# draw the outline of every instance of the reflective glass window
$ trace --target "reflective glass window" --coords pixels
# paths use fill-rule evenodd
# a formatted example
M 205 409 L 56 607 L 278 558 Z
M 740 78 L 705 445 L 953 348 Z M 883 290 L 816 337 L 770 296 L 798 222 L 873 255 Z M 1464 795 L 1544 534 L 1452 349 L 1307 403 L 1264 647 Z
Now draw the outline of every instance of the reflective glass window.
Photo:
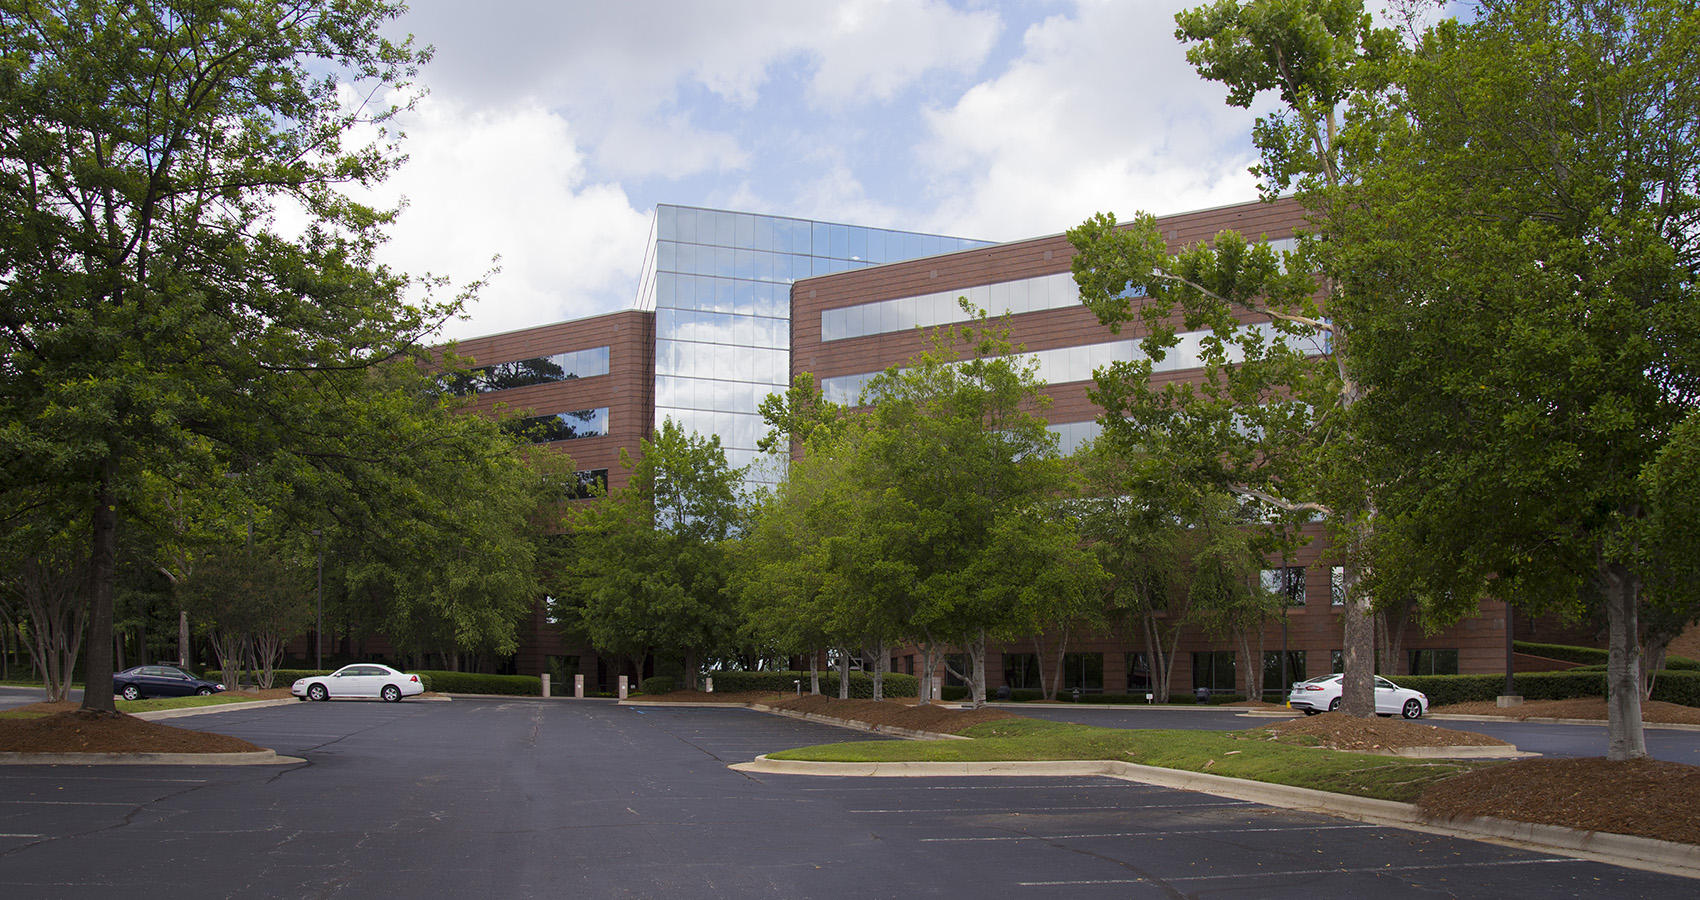
M 677 207 L 662 205 L 656 208 L 657 222 L 657 238 L 661 241 L 671 241 L 677 239 L 677 216 L 679 211 Z
M 867 258 L 876 263 L 885 263 L 891 261 L 887 248 L 890 232 L 883 229 L 871 229 L 867 231 L 868 243 L 868 253 Z
M 717 211 L 712 213 L 714 220 L 714 228 L 712 242 L 719 247 L 729 248 L 735 245 L 736 214 L 723 211 Z M 702 242 L 707 243 L 706 236 Z
M 869 260 L 869 250 L 868 229 L 859 227 L 850 227 L 849 232 L 848 254 L 852 259 Z
M 679 208 L 677 212 L 677 226 L 676 231 L 678 241 L 695 243 L 698 239 L 697 234 L 698 210 L 687 208 Z
M 608 433 L 608 408 L 599 408 L 564 412 L 556 414 L 533 416 L 503 421 L 503 427 L 511 432 L 519 434 L 534 443 L 556 442 L 603 436 Z
M 738 213 L 733 215 L 734 221 L 734 232 L 731 244 L 735 247 L 743 249 L 753 249 L 755 245 L 755 216 L 747 213 Z
M 752 249 L 764 251 L 770 251 L 774 249 L 774 220 L 770 217 L 757 215 L 754 219 Z

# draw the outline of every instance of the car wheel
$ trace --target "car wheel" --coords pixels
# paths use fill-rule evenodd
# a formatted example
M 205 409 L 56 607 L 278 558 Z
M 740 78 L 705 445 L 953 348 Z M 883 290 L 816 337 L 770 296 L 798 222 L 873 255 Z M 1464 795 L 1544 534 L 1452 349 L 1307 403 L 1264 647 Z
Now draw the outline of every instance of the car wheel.
M 1336 697 L 1329 703 L 1329 711 L 1337 711 L 1341 705 L 1342 699 L 1341 697 Z
M 122 697 L 127 700 L 135 700 L 140 699 L 142 695 L 140 689 L 135 685 L 132 684 L 124 686 L 121 692 Z
M 315 683 L 308 688 L 308 696 L 315 701 L 325 701 L 329 699 L 328 690 L 323 684 Z
M 1402 707 L 1402 713 L 1404 719 L 1413 720 L 1420 718 L 1422 714 L 1422 707 L 1420 702 L 1416 699 L 1408 699 Z
M 208 687 L 202 687 L 197 690 L 197 694 L 200 696 L 210 696 L 214 691 Z
M 1306 716 L 1313 716 L 1319 714 L 1320 711 L 1313 709 L 1306 709 L 1303 711 Z
M 394 685 L 387 685 L 382 688 L 381 695 L 384 700 L 390 702 L 399 702 L 401 698 L 401 693 L 399 688 Z

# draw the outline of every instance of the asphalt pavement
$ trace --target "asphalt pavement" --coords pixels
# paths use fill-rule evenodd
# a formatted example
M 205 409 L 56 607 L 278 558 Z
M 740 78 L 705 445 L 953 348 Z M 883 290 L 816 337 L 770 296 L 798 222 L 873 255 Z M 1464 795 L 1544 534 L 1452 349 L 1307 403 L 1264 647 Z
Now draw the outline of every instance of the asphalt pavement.
M 870 779 L 741 773 L 727 767 L 784 747 L 867 737 L 835 727 L 734 709 L 643 709 L 602 702 L 457 698 L 449 703 L 352 701 L 224 710 L 195 718 L 194 727 L 240 736 L 306 763 L 247 768 L 20 766 L 0 768 L 0 896 L 25 898 L 578 897 L 646 898 L 1133 897 L 1395 898 L 1443 895 L 1496 898 L 1664 898 L 1694 894 L 1694 883 L 1683 878 L 1107 778 L 1043 777 Z

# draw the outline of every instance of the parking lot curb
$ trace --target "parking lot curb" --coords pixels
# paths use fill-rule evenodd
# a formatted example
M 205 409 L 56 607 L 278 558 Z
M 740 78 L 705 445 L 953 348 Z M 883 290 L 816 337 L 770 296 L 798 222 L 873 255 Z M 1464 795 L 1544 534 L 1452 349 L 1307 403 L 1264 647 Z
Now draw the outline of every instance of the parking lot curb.
M 282 698 L 278 699 L 248 701 L 187 708 L 147 711 L 135 713 L 126 713 L 136 718 L 151 721 L 246 709 L 274 706 L 296 702 L 295 698 Z
M 1604 727 L 1608 724 L 1605 720 L 1541 717 L 1517 718 L 1519 717 L 1467 714 L 1452 714 L 1440 713 L 1424 717 L 1439 720 L 1491 723 L 1508 723 L 1586 725 Z M 1700 731 L 1700 725 L 1680 723 L 1663 723 L 1643 722 L 1643 728 L 1688 731 Z
M 948 740 L 971 740 L 972 738 L 962 735 L 923 731 L 894 726 L 873 724 L 847 719 L 774 707 L 756 703 L 740 704 L 755 711 L 873 733 L 890 735 L 913 740 L 929 741 Z
M 1639 837 L 1482 817 L 1456 820 L 1435 819 L 1424 815 L 1412 804 L 1346 795 L 1305 788 L 1106 760 L 1058 761 L 839 763 L 774 760 L 762 756 L 750 763 L 735 764 L 729 768 L 746 773 L 852 777 L 1038 776 L 1060 777 L 1102 776 L 1262 804 L 1424 832 L 1495 842 L 1700 880 L 1700 847 Z
M 280 755 L 270 749 L 260 751 L 224 753 L 40 753 L 0 752 L 0 765 L 34 765 L 38 766 L 77 765 L 197 765 L 220 766 L 286 765 L 307 762 L 301 758 Z

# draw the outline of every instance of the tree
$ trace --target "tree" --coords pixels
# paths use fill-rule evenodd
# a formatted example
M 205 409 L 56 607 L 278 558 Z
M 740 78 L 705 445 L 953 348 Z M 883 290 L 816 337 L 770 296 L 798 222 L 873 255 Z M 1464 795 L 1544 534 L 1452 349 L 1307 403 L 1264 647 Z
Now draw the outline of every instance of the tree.
M 891 556 L 912 572 L 913 586 L 902 594 L 908 606 L 897 616 L 929 662 L 941 643 L 966 648 L 972 669 L 967 675 L 976 705 L 985 700 L 984 657 L 987 637 L 1010 641 L 1031 635 L 1037 620 L 1032 608 L 1013 601 L 1021 589 L 1021 569 L 998 564 L 1016 517 L 1027 516 L 1030 526 L 1044 521 L 1033 510 L 1053 503 L 1068 486 L 1066 467 L 1056 451 L 1057 439 L 1037 412 L 1048 403 L 1030 360 L 1016 354 L 1003 328 L 990 326 L 983 314 L 964 303 L 964 309 L 977 317 L 971 325 L 935 332 L 932 348 L 901 368 L 893 367 L 871 379 L 860 401 L 867 407 L 865 491 L 880 499 L 880 517 L 888 534 L 904 534 L 903 542 L 883 541 Z M 1047 538 L 1042 545 L 1061 554 L 1080 552 Z M 1053 554 L 1047 562 L 1072 569 L 1076 562 Z
M 1100 215 L 1068 233 L 1079 252 L 1073 266 L 1084 302 L 1111 328 L 1142 318 L 1146 359 L 1100 371 L 1094 399 L 1104 408 L 1105 430 L 1130 432 L 1132 444 L 1148 443 L 1178 476 L 1256 499 L 1288 515 L 1323 516 L 1334 531 L 1346 565 L 1344 713 L 1373 716 L 1373 609 L 1369 593 L 1357 586 L 1366 562 L 1361 545 L 1373 528 L 1376 501 L 1355 468 L 1352 435 L 1340 426 L 1365 389 L 1352 370 L 1348 327 L 1328 310 L 1339 285 L 1324 241 L 1301 241 L 1299 253 L 1278 255 L 1229 232 L 1171 257 L 1148 216 L 1119 231 L 1113 216 Z M 1193 43 L 1186 55 L 1203 77 L 1226 85 L 1229 105 L 1248 107 L 1265 91 L 1278 94 L 1283 109 L 1258 120 L 1252 132 L 1263 161 L 1254 169 L 1271 201 L 1294 187 L 1308 210 L 1326 211 L 1352 176 L 1341 121 L 1348 106 L 1368 104 L 1386 85 L 1387 63 L 1402 49 L 1393 31 L 1374 28 L 1358 0 L 1221 0 L 1177 15 L 1177 38 Z M 1152 364 L 1173 352 L 1196 353 L 1204 371 L 1196 381 L 1151 385 Z
M 62 528 L 53 516 L 44 516 L 30 525 L 11 530 L 4 538 L 3 575 L 0 579 L 0 606 L 6 626 L 23 638 L 35 668 L 41 673 L 48 701 L 66 701 L 83 645 L 87 611 L 88 548 L 87 531 L 75 523 Z
M 1644 0 L 1480 2 L 1475 22 L 1443 22 L 1425 34 L 1383 116 L 1376 154 L 1330 225 L 1353 283 L 1335 310 L 1355 323 L 1359 371 L 1375 388 L 1357 414 L 1387 517 L 1375 540 L 1378 590 L 1417 595 L 1428 621 L 1455 620 L 1488 595 L 1533 608 L 1575 604 L 1585 594 L 1599 597 L 1610 627 L 1608 757 L 1622 759 L 1646 755 L 1640 716 L 1640 618 L 1648 600 L 1677 600 L 1688 574 L 1663 567 L 1674 558 L 1657 551 L 1661 503 L 1681 504 L 1654 468 L 1700 397 L 1700 55 L 1700 15 L 1691 4 Z
M 303 442 L 302 413 L 320 398 L 309 375 L 335 376 L 397 358 L 460 302 L 403 302 L 410 280 L 372 265 L 372 251 L 391 214 L 349 200 L 339 187 L 374 183 L 400 161 L 382 128 L 411 94 L 407 82 L 428 55 L 379 33 L 402 9 L 384 0 L 227 0 L 192 4 L 148 0 L 4 0 L 0 5 L 0 451 L 7 460 L 3 487 L 47 493 L 92 521 L 86 708 L 111 712 L 112 596 L 120 523 L 140 502 L 143 471 L 191 461 L 205 479 Z M 345 145 L 354 128 L 376 125 L 379 142 L 360 148 Z M 295 235 L 281 233 L 273 217 L 286 212 L 306 225 Z
M 650 651 L 683 657 L 687 680 L 695 680 L 701 655 L 727 649 L 737 628 L 730 591 L 726 544 L 739 520 L 737 487 L 744 473 L 727 465 L 718 437 L 689 434 L 669 418 L 643 445 L 636 461 L 622 451 L 622 465 L 632 470 L 627 485 L 597 501 L 569 508 L 565 523 L 574 536 L 575 561 L 560 590 L 554 591 L 559 618 L 575 620 L 599 651 L 639 660 Z
M 185 608 L 194 613 L 210 638 L 222 670 L 223 683 L 236 686 L 243 663 L 252 655 L 257 657 L 268 674 L 275 663 L 275 652 L 281 650 L 279 635 L 294 636 L 311 620 L 311 589 L 305 568 L 268 540 L 255 547 L 232 542 L 207 555 L 194 578 L 184 582 L 179 591 Z M 255 641 L 267 641 L 268 647 L 256 653 Z

